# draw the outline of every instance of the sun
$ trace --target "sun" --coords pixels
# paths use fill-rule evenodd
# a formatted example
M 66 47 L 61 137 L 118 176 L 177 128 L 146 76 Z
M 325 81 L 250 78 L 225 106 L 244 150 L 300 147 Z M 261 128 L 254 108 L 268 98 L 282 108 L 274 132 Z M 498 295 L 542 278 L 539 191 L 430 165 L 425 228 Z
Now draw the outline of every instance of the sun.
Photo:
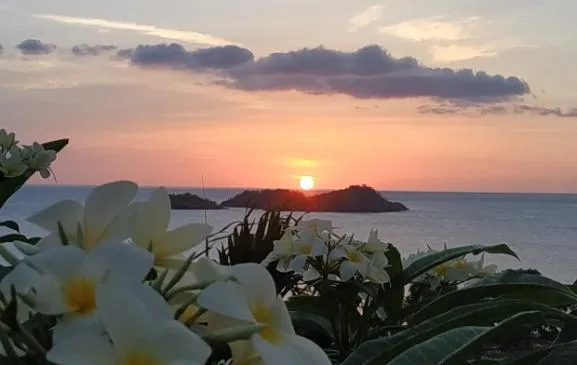
M 315 181 L 314 177 L 310 176 L 302 176 L 301 175 L 299 184 L 301 189 L 304 190 L 308 190 L 306 191 L 313 189 L 315 185 Z

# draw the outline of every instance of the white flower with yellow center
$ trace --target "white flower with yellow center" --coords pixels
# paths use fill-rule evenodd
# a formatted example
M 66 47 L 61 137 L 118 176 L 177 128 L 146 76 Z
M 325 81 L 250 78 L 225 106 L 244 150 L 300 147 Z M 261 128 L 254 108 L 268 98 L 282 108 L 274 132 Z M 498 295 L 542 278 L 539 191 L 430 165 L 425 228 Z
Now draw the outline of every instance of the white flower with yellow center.
M 309 231 L 301 234 L 298 240 L 294 241 L 292 246 L 293 256 L 289 265 L 289 270 L 301 274 L 305 272 L 309 258 L 319 257 L 328 254 L 328 249 L 323 240 L 319 236 L 314 233 Z
M 247 263 L 231 266 L 230 272 L 236 281 L 219 282 L 212 284 L 202 291 L 198 298 L 197 303 L 206 309 L 222 315 L 245 321 L 251 324 L 263 324 L 264 328 L 250 337 L 250 343 L 265 365 L 289 365 L 300 364 L 315 365 L 320 364 L 327 365 L 332 364 L 324 351 L 311 341 L 303 337 L 296 335 L 285 303 L 277 294 L 274 282 L 268 271 L 260 265 Z
M 61 315 L 62 322 L 77 321 L 88 324 L 94 323 L 98 318 L 96 308 L 95 291 L 101 284 L 110 282 L 125 286 L 140 284 L 151 269 L 153 259 L 151 254 L 140 248 L 121 243 L 101 244 L 88 253 L 74 245 L 62 246 L 45 250 L 25 260 L 21 265 L 27 265 L 38 272 L 38 276 L 29 283 L 33 293 L 31 300 L 36 311 L 49 315 Z
M 297 231 L 302 235 L 310 234 L 316 236 L 318 236 L 325 240 L 330 239 L 333 232 L 333 226 L 332 221 L 329 220 L 313 219 L 312 220 L 300 221 L 297 225 Z
M 137 203 L 132 228 L 132 240 L 136 245 L 150 250 L 153 254 L 155 258 L 155 265 L 166 267 L 179 267 L 184 258 L 181 254 L 200 244 L 212 231 L 212 227 L 206 224 L 194 223 L 187 224 L 173 230 L 168 230 L 170 221 L 171 211 L 171 204 L 168 194 L 164 188 L 158 188 L 153 192 L 148 200 L 141 203 Z
M 86 331 L 77 333 L 56 344 L 47 354 L 47 361 L 60 365 L 204 365 L 211 354 L 211 349 L 199 336 L 171 317 L 167 306 L 158 310 L 150 310 L 156 303 L 150 304 L 140 296 L 110 285 L 102 285 L 96 292 L 95 300 L 99 315 L 107 336 Z M 161 297 L 154 301 L 161 301 Z
M 83 205 L 77 201 L 65 200 L 57 203 L 30 217 L 28 221 L 52 233 L 38 242 L 38 247 L 42 248 L 55 247 L 62 245 L 59 229 L 60 224 L 66 237 L 71 244 L 77 244 L 86 250 L 90 250 L 100 243 L 112 241 L 121 241 L 130 237 L 130 220 L 132 216 L 132 211 L 129 207 L 137 192 L 137 184 L 127 181 L 118 181 L 99 186 L 93 189 Z
M 261 263 L 263 266 L 267 266 L 272 263 L 276 261 L 277 263 L 276 267 L 277 271 L 282 272 L 288 272 L 292 270 L 289 267 L 291 261 L 294 254 L 293 249 L 295 238 L 294 234 L 292 230 L 287 230 L 283 235 L 280 240 L 275 240 L 273 243 L 273 249 Z
M 347 281 L 354 277 L 358 273 L 365 278 L 367 278 L 371 269 L 370 260 L 366 255 L 357 248 L 351 245 L 343 244 L 336 250 L 332 252 L 333 259 L 334 258 L 342 259 L 339 269 L 339 275 L 343 281 Z
M 28 166 L 23 162 L 22 157 L 21 151 L 18 147 L 14 146 L 5 153 L 0 153 L 0 171 L 5 177 L 12 178 L 20 176 L 24 174 L 28 170 Z
M 39 171 L 40 175 L 44 178 L 48 178 L 50 175 L 50 167 L 51 163 L 55 161 L 57 155 L 56 151 L 50 150 L 45 150 L 43 146 L 36 142 L 31 146 L 25 146 L 22 151 L 23 158 L 30 169 L 35 171 Z

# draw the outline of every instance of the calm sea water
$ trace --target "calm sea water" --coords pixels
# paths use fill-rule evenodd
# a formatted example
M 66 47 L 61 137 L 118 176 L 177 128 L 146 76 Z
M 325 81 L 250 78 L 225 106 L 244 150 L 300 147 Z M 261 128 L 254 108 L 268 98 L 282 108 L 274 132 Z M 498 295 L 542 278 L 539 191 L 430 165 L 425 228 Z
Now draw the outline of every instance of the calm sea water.
M 393 200 L 401 201 L 409 207 L 410 211 L 401 213 L 367 214 L 314 213 L 308 216 L 332 220 L 342 233 L 353 233 L 360 238 L 366 238 L 370 229 L 379 229 L 381 239 L 393 243 L 405 254 L 424 248 L 428 244 L 434 248 L 441 248 L 445 242 L 449 247 L 458 245 L 507 243 L 520 255 L 521 261 L 499 256 L 489 256 L 486 261 L 505 267 L 537 268 L 545 275 L 566 282 L 574 282 L 577 276 L 577 195 L 559 194 L 512 194 L 383 192 L 384 196 Z M 43 234 L 42 230 L 25 222 L 27 217 L 49 205 L 63 199 L 85 200 L 92 187 L 57 186 L 27 186 L 17 193 L 0 212 L 0 220 L 11 219 L 20 223 L 26 233 L 37 235 Z M 243 217 L 245 209 L 228 209 L 208 212 L 206 218 L 215 230 Z M 205 211 L 173 211 L 171 225 L 176 226 L 191 222 L 202 222 L 205 218 Z M 218 201 L 226 199 L 241 191 L 233 189 L 206 189 L 205 193 L 208 198 Z M 137 199 L 145 199 L 152 189 L 142 188 Z M 189 191 L 201 195 L 201 191 L 193 189 L 171 189 L 171 193 Z

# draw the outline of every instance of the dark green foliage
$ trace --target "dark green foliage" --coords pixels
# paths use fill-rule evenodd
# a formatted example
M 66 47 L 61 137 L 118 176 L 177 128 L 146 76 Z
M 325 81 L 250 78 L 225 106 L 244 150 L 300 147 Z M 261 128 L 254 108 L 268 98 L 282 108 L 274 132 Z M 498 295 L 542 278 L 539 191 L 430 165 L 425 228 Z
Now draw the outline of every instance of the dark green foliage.
M 296 220 L 290 214 L 285 217 L 279 211 L 268 211 L 263 213 L 256 224 L 252 217 L 253 209 L 247 211 L 241 223 L 234 227 L 233 232 L 227 237 L 227 241 L 222 248 L 218 250 L 220 264 L 225 265 L 233 265 L 243 263 L 261 263 L 273 249 L 274 241 L 280 239 L 284 233 Z M 296 277 L 290 273 L 281 273 L 275 269 L 276 263 L 272 263 L 267 268 L 273 277 L 277 286 L 277 291 L 282 294 L 286 294 L 296 282 Z

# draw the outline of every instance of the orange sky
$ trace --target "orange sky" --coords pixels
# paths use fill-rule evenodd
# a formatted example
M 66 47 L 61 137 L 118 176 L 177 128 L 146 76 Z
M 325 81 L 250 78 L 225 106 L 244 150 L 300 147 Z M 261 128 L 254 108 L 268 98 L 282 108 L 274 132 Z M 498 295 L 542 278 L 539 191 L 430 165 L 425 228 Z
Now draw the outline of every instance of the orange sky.
M 577 127 L 571 120 L 555 120 L 554 124 L 547 118 L 530 118 L 517 116 L 477 118 L 415 115 L 410 109 L 404 110 L 411 102 L 380 103 L 379 108 L 374 108 L 372 103 L 352 102 L 345 97 L 319 97 L 313 100 L 306 96 L 280 93 L 272 96 L 260 96 L 261 107 L 240 112 L 237 119 L 214 122 L 218 115 L 189 118 L 186 113 L 169 120 L 118 119 L 104 123 L 105 128 L 70 127 L 65 134 L 53 128 L 48 137 L 70 136 L 71 144 L 60 157 L 54 168 L 60 182 L 70 184 L 94 184 L 116 179 L 130 179 L 144 185 L 199 186 L 203 174 L 207 186 L 252 187 L 298 187 L 298 176 L 314 175 L 318 188 L 337 188 L 362 183 L 386 190 L 497 191 L 533 191 L 556 192 L 577 191 L 577 159 L 574 137 Z M 25 136 L 33 136 L 30 130 Z

